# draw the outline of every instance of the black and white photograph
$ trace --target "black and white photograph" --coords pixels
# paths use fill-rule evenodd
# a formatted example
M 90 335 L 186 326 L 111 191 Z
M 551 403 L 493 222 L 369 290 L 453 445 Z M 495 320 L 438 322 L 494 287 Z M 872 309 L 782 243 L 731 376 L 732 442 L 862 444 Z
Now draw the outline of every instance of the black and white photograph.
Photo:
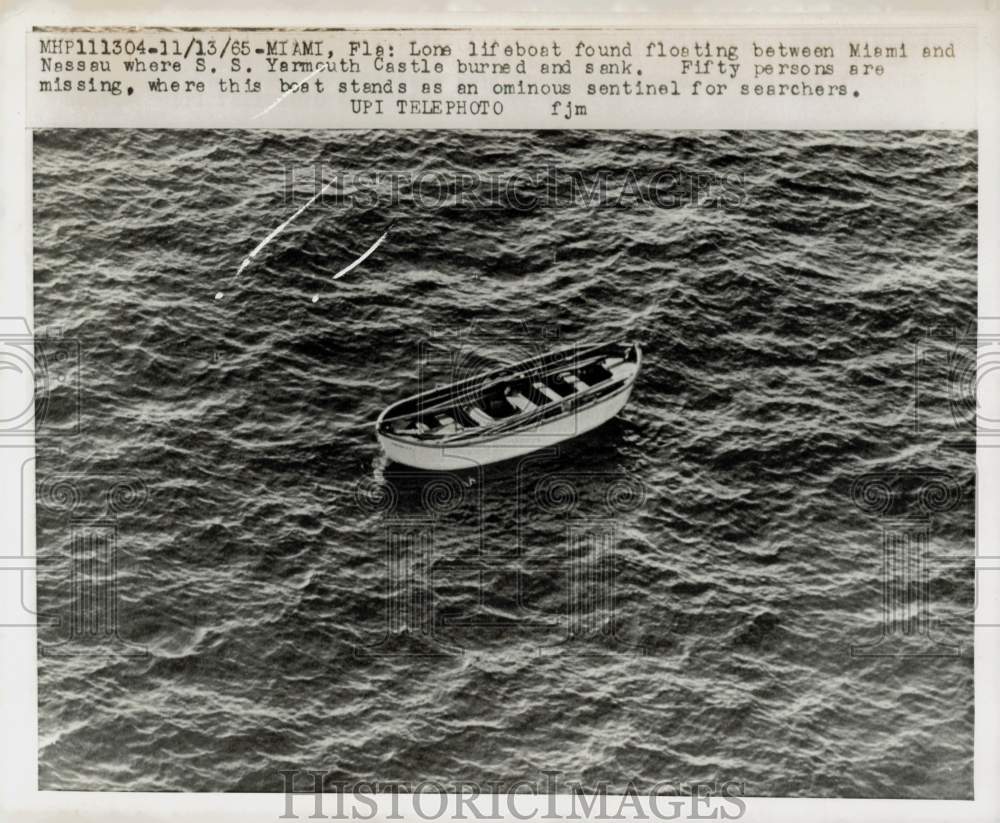
M 664 120 L 664 129 L 268 129 L 42 128 L 31 132 L 31 226 L 35 351 L 46 366 L 36 384 L 34 492 L 36 502 L 38 786 L 44 792 L 267 792 L 277 820 L 290 792 L 532 794 L 606 799 L 609 815 L 671 817 L 663 796 L 714 797 L 720 818 L 737 819 L 756 797 L 973 800 L 977 307 L 980 163 L 976 130 L 684 130 Z

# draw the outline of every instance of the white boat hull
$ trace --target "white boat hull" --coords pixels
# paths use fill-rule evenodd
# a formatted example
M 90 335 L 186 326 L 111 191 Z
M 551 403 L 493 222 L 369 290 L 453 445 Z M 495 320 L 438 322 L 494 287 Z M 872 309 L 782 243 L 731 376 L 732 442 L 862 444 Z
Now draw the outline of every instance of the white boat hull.
M 532 429 L 519 430 L 470 443 L 434 444 L 417 444 L 379 433 L 378 438 L 381 446 L 388 458 L 396 462 L 419 469 L 452 471 L 471 468 L 519 457 L 532 452 L 550 448 L 594 429 L 616 416 L 628 402 L 634 383 L 629 383 L 619 391 L 585 408 L 580 409 L 566 416 L 540 423 Z

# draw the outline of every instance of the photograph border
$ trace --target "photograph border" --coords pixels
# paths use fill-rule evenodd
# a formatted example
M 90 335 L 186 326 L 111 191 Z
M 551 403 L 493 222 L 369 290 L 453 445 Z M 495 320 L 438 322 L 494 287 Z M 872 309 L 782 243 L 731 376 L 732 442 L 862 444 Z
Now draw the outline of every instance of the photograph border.
M 417 12 L 401 3 L 369 3 L 363 13 L 343 2 L 335 4 L 306 3 L 276 14 L 259 5 L 217 4 L 211 11 L 185 0 L 168 9 L 111 1 L 89 10 L 67 3 L 7 4 L 0 32 L 0 68 L 5 111 L 12 113 L 0 126 L 0 161 L 8 188 L 6 201 L 19 207 L 5 211 L 0 233 L 0 253 L 5 275 L 0 283 L 0 317 L 22 320 L 33 330 L 31 217 L 32 211 L 31 132 L 25 128 L 25 32 L 33 26 L 132 25 L 375 28 L 388 25 L 417 28 L 542 27 L 716 26 L 728 4 L 712 4 L 710 12 L 690 17 L 679 11 L 681 4 L 661 4 L 655 13 L 619 5 L 612 14 L 595 2 L 561 11 L 553 6 L 527 17 L 508 3 L 491 2 L 487 10 L 456 12 L 428 3 Z M 84 820 L 126 820 L 140 813 L 149 820 L 176 818 L 219 821 L 278 820 L 285 808 L 282 794 L 200 794 L 37 792 L 37 650 L 33 625 L 0 626 L 0 716 L 7 744 L 0 750 L 3 779 L 0 807 L 17 820 L 63 819 L 70 811 Z M 847 4 L 840 15 L 811 15 L 805 3 L 788 4 L 788 14 L 779 16 L 770 3 L 767 13 L 726 16 L 725 27 L 802 27 L 886 25 L 925 26 L 966 24 L 978 28 L 979 236 L 979 317 L 1000 318 L 1000 234 L 982 228 L 1000 225 L 1000 108 L 1000 11 L 987 12 L 981 3 L 897 4 L 901 11 L 874 16 L 856 13 L 861 4 Z M 1000 619 L 979 620 L 978 610 L 975 638 L 975 801 L 746 798 L 745 821 L 798 821 L 813 815 L 828 821 L 871 819 L 886 821 L 991 821 L 1000 815 L 1000 792 L 993 777 L 999 770 L 1000 717 L 994 697 L 1000 684 Z M 23 588 L 33 575 L 34 554 L 33 525 L 24 519 L 20 483 L 25 461 L 34 453 L 31 435 L 0 444 L 5 493 L 0 498 L 0 521 L 8 525 L 0 558 L 0 570 L 9 581 L 16 571 Z M 977 606 L 997 600 L 1000 577 L 987 573 L 1000 570 L 1000 508 L 976 505 L 976 556 Z M 977 502 L 1000 499 L 1000 450 L 981 443 L 977 451 Z M 980 404 L 997 409 L 1000 384 L 979 384 Z M 409 798 L 398 797 L 398 812 L 406 819 L 417 819 Z M 552 809 L 549 798 L 536 796 L 539 819 Z M 554 809 L 565 815 L 569 798 L 557 796 Z M 388 816 L 392 808 L 387 797 L 379 805 L 379 816 Z M 979 578 L 991 580 L 987 592 L 978 591 Z M 34 609 L 29 586 L 26 608 Z M 34 488 L 25 493 L 30 509 Z

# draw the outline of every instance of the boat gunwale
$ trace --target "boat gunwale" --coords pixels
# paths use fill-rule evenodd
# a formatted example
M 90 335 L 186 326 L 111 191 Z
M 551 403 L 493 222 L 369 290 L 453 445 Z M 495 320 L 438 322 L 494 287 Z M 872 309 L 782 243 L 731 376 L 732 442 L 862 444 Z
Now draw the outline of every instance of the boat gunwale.
M 395 435 L 379 431 L 378 436 L 408 446 L 436 450 L 442 450 L 450 448 L 461 448 L 478 446 L 490 442 L 507 437 L 520 436 L 533 436 L 541 438 L 550 438 L 550 435 L 521 431 L 515 428 L 510 430 L 498 433 L 490 433 L 487 429 L 480 438 L 457 441 L 426 440 L 422 441 L 401 438 Z M 611 399 L 632 388 L 634 384 L 634 379 L 624 383 L 621 387 L 609 394 L 599 398 L 598 402 Z M 557 422 L 572 416 L 581 409 L 573 409 L 544 422 L 548 423 Z M 576 434 L 567 434 L 560 439 L 567 439 L 576 436 Z
M 440 393 L 442 399 L 449 398 L 451 393 L 457 394 L 459 389 L 508 374 L 513 378 L 516 372 L 533 363 L 551 358 L 554 365 L 574 353 L 596 351 L 602 348 L 617 345 L 625 345 L 637 351 L 637 364 L 641 359 L 641 348 L 634 342 L 627 344 L 620 342 L 610 341 L 584 347 L 573 346 L 554 352 L 549 352 L 511 364 L 499 367 L 490 371 L 470 377 L 460 381 L 405 397 L 392 403 L 382 411 L 374 424 L 381 434 L 381 427 L 387 416 L 393 409 L 423 397 Z

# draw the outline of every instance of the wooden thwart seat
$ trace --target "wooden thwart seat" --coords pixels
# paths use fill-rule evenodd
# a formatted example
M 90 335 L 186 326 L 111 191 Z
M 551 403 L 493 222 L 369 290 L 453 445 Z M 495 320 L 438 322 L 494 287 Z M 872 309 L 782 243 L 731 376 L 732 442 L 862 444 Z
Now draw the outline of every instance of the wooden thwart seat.
M 473 405 L 468 407 L 466 410 L 471 418 L 483 426 L 490 425 L 496 420 L 477 406 Z
M 507 400 L 516 408 L 522 412 L 527 412 L 538 408 L 538 406 L 529 399 L 519 392 L 514 391 L 507 394 Z
M 543 383 L 539 382 L 536 382 L 532 384 L 534 388 L 546 397 L 551 401 L 559 401 L 563 398 Z

